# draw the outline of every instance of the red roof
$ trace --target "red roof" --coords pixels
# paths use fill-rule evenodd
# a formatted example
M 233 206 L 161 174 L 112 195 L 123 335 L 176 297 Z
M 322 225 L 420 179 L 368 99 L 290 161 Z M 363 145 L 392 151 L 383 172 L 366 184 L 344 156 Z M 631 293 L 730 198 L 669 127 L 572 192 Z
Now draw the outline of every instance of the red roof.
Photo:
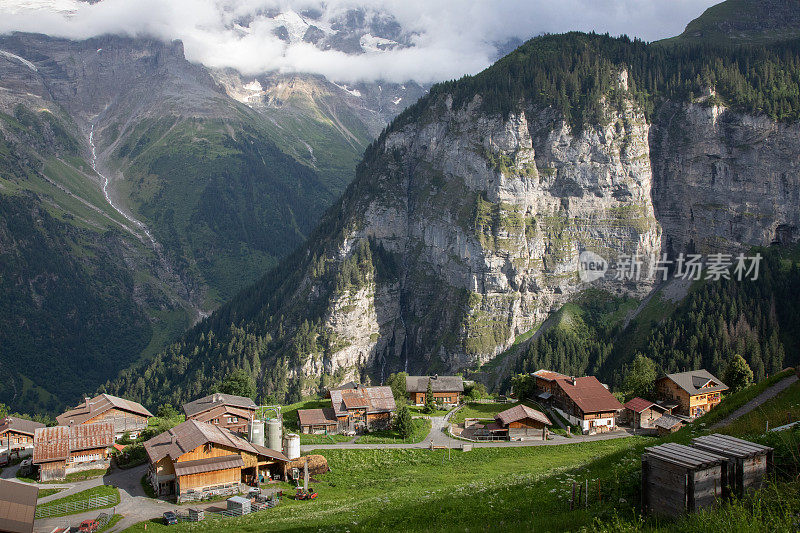
M 113 425 L 109 422 L 100 422 L 102 423 L 86 424 L 72 427 L 60 426 L 40 428 L 36 430 L 34 441 L 33 463 L 38 464 L 44 462 L 63 460 L 69 457 L 70 453 L 83 450 L 107 448 L 112 446 L 114 442 L 114 432 Z
M 553 371 L 541 369 L 533 373 L 536 377 L 548 381 L 553 381 L 560 378 L 568 378 L 569 376 Z
M 654 405 L 655 403 L 645 399 L 638 397 L 636 397 L 624 404 L 625 408 L 635 412 L 640 413 L 645 410 Z
M 557 385 L 577 406 L 584 413 L 592 413 L 614 411 L 621 409 L 623 405 L 593 376 L 586 376 L 578 378 L 561 378 L 554 380 Z

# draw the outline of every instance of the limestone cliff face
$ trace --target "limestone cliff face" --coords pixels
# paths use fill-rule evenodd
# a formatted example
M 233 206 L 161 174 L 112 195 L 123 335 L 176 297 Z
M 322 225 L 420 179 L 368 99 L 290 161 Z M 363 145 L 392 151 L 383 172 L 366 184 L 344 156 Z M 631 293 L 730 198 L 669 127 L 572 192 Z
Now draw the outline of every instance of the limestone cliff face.
M 613 262 L 620 255 L 639 254 L 646 272 L 652 257 L 662 253 L 736 251 L 744 247 L 796 239 L 800 225 L 799 127 L 730 112 L 720 107 L 691 104 L 664 104 L 651 125 L 633 103 L 607 109 L 604 123 L 575 132 L 551 110 L 526 107 L 506 118 L 481 114 L 479 97 L 457 111 L 446 96 L 434 104 L 424 119 L 390 132 L 378 147 L 379 156 L 368 168 L 369 187 L 350 204 L 351 220 L 334 255 L 341 264 L 366 242 L 389 253 L 395 267 L 389 279 L 371 276 L 358 287 L 335 293 L 328 303 L 325 325 L 341 343 L 324 357 L 319 369 L 352 377 L 367 371 L 379 378 L 396 369 L 415 371 L 456 371 L 491 359 L 585 287 L 577 276 L 579 254 L 588 249 Z M 613 272 L 594 284 L 611 292 L 641 296 L 652 288 L 652 281 L 617 281 Z
M 391 369 L 454 371 L 491 359 L 584 287 L 577 276 L 579 253 L 589 249 L 610 260 L 621 254 L 658 255 L 661 249 L 661 229 L 655 218 L 651 197 L 652 175 L 648 139 L 650 126 L 632 103 L 607 113 L 607 123 L 575 133 L 550 110 L 527 108 L 506 118 L 481 114 L 479 98 L 457 111 L 448 97 L 436 102 L 435 117 L 390 132 L 379 147 L 379 162 L 369 168 L 370 189 L 353 208 L 354 218 L 336 254 L 342 262 L 365 240 L 389 253 L 396 268 L 386 282 L 371 276 L 361 287 L 337 293 L 329 302 L 326 325 L 345 346 L 329 355 L 323 366 L 330 372 L 345 368 L 351 376 L 365 366 L 383 375 Z M 643 294 L 649 290 L 649 283 L 598 282 L 612 291 Z
M 683 105 L 663 105 L 652 133 L 654 178 L 653 195 L 657 216 L 664 229 L 666 247 L 676 252 L 694 250 L 705 253 L 731 251 L 744 247 L 797 240 L 800 224 L 800 126 L 780 124 L 767 118 L 744 115 L 719 106 Z

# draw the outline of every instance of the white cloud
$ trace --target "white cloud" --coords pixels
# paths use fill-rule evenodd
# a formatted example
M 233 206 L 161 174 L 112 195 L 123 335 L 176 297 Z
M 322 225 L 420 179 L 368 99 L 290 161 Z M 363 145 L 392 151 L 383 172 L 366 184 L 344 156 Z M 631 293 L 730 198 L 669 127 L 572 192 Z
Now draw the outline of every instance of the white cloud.
M 213 67 L 233 67 L 249 75 L 277 70 L 318 73 L 341 82 L 375 80 L 432 82 L 477 72 L 489 65 L 497 52 L 496 43 L 515 38 L 524 40 L 545 31 L 553 33 L 576 30 L 636 36 L 649 41 L 680 34 L 685 24 L 718 0 L 361 0 L 137 0 L 104 0 L 92 5 L 76 0 L 2 0 L 0 7 L 0 34 L 15 31 L 37 32 L 65 38 L 78 39 L 110 34 L 153 37 L 164 40 L 182 39 L 188 59 Z M 380 51 L 369 45 L 367 54 L 348 54 L 335 50 L 322 50 L 301 40 L 304 22 L 294 14 L 279 21 L 268 16 L 275 10 L 298 13 L 311 7 L 324 13 L 321 21 L 306 20 L 329 31 L 329 21 L 356 7 L 393 16 L 411 38 L 412 46 Z M 272 31 L 282 24 L 289 30 L 291 43 L 282 42 Z M 380 39 L 368 36 L 363 42 L 386 44 Z

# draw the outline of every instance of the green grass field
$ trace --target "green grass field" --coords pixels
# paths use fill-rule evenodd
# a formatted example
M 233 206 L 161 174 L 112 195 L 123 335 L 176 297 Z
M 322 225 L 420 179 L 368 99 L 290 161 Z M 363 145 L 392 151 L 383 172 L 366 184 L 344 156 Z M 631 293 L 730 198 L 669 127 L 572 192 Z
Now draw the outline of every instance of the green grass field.
M 412 531 L 416 532 L 541 531 L 663 532 L 742 531 L 795 531 L 800 501 L 797 484 L 780 478 L 752 497 L 675 520 L 651 517 L 643 518 L 638 514 L 641 454 L 645 448 L 667 441 L 688 443 L 692 437 L 709 432 L 705 426 L 693 425 L 665 438 L 633 437 L 612 440 L 516 448 L 477 448 L 465 453 L 459 450 L 325 450 L 332 472 L 314 477 L 319 481 L 312 484 L 320 496 L 311 503 L 285 499 L 279 507 L 245 517 L 166 527 L 154 520 L 146 523 L 148 531 L 266 532 L 270 531 L 313 532 L 357 532 Z M 786 411 L 800 416 L 800 383 L 794 386 L 726 430 L 741 436 L 762 425 L 762 417 L 783 424 Z M 569 510 L 573 483 L 586 486 L 588 481 L 588 506 Z M 790 456 L 800 438 L 800 430 L 772 439 L 786 449 L 779 450 L 782 458 Z M 502 404 L 483 404 L 478 414 L 491 414 Z M 764 386 L 756 385 L 747 394 L 755 395 Z M 145 531 L 144 522 L 127 531 Z
M 358 438 L 357 443 L 362 444 L 376 444 L 399 443 L 416 443 L 420 442 L 430 433 L 431 425 L 431 421 L 426 418 L 415 418 L 413 421 L 414 430 L 411 436 L 407 439 L 402 439 L 395 430 L 376 431 L 363 435 Z
M 724 433 L 746 437 L 759 435 L 765 432 L 768 426 L 774 428 L 800 420 L 800 382 L 795 382 L 772 400 L 739 418 L 721 430 Z
M 118 504 L 120 500 L 118 488 L 102 485 L 89 489 L 54 500 L 41 505 L 37 506 L 37 510 L 43 510 L 58 506 L 65 503 L 83 501 L 93 497 L 116 496 L 116 501 L 110 504 L 96 509 L 108 508 Z M 72 513 L 59 513 L 50 516 L 65 516 Z

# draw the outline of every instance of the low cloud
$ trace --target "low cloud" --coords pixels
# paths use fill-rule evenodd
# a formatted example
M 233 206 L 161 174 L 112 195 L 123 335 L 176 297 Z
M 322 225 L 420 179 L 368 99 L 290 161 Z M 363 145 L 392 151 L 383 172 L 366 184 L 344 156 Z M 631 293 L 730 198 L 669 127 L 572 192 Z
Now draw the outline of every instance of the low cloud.
M 555 33 L 574 30 L 627 35 L 651 41 L 679 34 L 686 24 L 718 0 L 494 0 L 374 0 L 357 2 L 349 0 L 103 0 L 94 4 L 73 0 L 4 0 L 0 6 L 0 34 L 16 31 L 34 32 L 72 39 L 83 39 L 106 34 L 152 37 L 167 41 L 178 39 L 183 41 L 188 59 L 212 67 L 231 67 L 249 75 L 273 71 L 317 73 L 341 82 L 383 80 L 401 82 L 412 80 L 422 83 L 434 82 L 475 73 L 488 66 L 497 55 L 499 45 L 513 39 L 524 40 L 544 32 Z M 339 20 L 351 9 L 365 9 L 368 18 L 377 14 L 388 20 L 392 18 L 402 27 L 404 45 L 387 50 L 366 46 L 367 52 L 356 54 L 314 46 L 298 37 L 308 23 L 331 30 L 329 22 Z M 296 34 L 287 42 L 276 35 L 276 28 L 282 25 Z M 280 21 L 273 18 L 277 12 L 292 13 Z M 297 15 L 315 9 L 314 18 Z

